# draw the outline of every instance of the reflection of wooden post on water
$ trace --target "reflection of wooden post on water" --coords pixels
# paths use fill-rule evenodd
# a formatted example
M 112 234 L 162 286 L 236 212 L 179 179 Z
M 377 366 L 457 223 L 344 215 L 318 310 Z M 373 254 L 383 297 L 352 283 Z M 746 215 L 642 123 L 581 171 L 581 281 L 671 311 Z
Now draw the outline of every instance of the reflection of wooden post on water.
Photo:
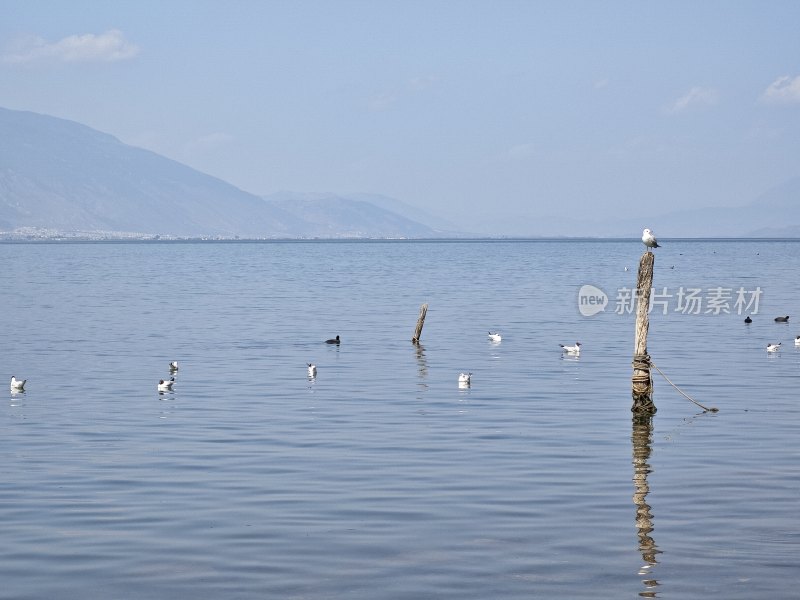
M 647 479 L 651 469 L 648 462 L 651 452 L 652 428 L 652 415 L 633 415 L 632 436 L 634 475 L 634 493 L 633 500 L 636 507 L 636 524 L 639 541 L 639 549 L 645 564 L 640 570 L 639 574 L 646 577 L 643 581 L 648 590 L 640 593 L 641 597 L 657 597 L 653 590 L 658 584 L 657 580 L 653 578 L 651 568 L 657 564 L 656 555 L 659 551 L 651 534 L 653 529 L 651 506 L 645 501 L 650 490 Z
M 420 311 L 414 335 L 412 339 L 412 343 L 418 344 L 420 339 L 422 330 L 428 307 L 427 302 L 420 307 Z
M 646 251 L 640 259 L 637 282 L 637 314 L 635 334 L 635 344 L 633 360 L 632 393 L 633 400 L 632 411 L 638 414 L 655 414 L 656 408 L 652 399 L 653 387 L 650 369 L 650 358 L 647 352 L 647 338 L 649 327 L 649 318 L 648 314 L 653 277 L 654 255 L 651 251 Z

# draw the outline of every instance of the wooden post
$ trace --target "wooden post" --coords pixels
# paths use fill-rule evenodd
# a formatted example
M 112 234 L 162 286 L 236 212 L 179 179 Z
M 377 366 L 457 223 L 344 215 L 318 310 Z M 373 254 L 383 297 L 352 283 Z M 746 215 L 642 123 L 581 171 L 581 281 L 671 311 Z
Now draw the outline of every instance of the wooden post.
M 633 401 L 632 412 L 639 414 L 653 414 L 657 411 L 652 399 L 653 389 L 650 367 L 650 358 L 647 352 L 647 338 L 649 327 L 649 309 L 654 267 L 654 254 L 648 250 L 641 256 L 638 273 L 636 294 L 637 300 L 637 314 L 635 334 L 635 343 L 633 360 L 632 393 Z
M 421 305 L 419 314 L 414 335 L 412 339 L 412 343 L 418 344 L 420 339 L 428 307 L 427 303 Z

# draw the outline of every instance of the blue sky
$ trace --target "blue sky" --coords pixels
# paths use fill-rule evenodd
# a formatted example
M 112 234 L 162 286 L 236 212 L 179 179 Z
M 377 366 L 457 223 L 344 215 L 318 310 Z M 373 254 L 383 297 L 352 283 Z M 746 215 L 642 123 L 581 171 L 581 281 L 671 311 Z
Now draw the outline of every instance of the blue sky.
M 187 164 L 259 195 L 277 191 L 382 193 L 440 214 L 467 230 L 485 233 L 518 233 L 534 222 L 572 218 L 611 219 L 699 206 L 741 205 L 800 172 L 800 2 L 408 1 L 148 1 L 0 1 L 0 107 L 38 112 L 74 120 Z

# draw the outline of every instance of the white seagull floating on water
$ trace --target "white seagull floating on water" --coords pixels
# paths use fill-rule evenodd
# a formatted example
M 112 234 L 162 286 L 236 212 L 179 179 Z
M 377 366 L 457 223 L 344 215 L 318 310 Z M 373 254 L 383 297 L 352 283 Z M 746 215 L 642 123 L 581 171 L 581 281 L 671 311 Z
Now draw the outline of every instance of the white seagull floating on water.
M 160 380 L 157 387 L 158 391 L 171 391 L 173 386 L 175 382 L 175 378 L 173 377 L 168 380 Z
M 642 240 L 643 244 L 648 248 L 656 248 L 660 247 L 653 232 L 649 229 L 645 228 L 643 231 Z
M 172 361 L 169 363 L 169 367 L 170 371 L 177 371 L 179 367 L 178 366 L 178 362 L 176 361 Z
M 307 363 L 308 367 L 308 377 L 312 378 L 316 377 L 317 369 L 316 365 L 315 365 L 311 363 Z
M 800 336 L 797 336 L 795 339 L 795 346 L 800 346 Z
M 576 342 L 574 346 L 569 346 L 560 344 L 563 352 L 570 354 L 580 354 L 581 348 L 581 342 Z
M 502 338 L 500 334 L 496 332 L 494 333 L 490 331 L 488 333 L 488 338 L 493 342 L 499 342 L 503 339 Z
M 10 382 L 10 391 L 24 391 L 24 386 L 27 380 L 18 380 L 12 375 Z
M 459 378 L 458 380 L 460 385 L 470 385 L 471 381 L 471 377 L 472 373 L 463 373 L 463 372 L 459 374 Z
M 766 351 L 772 353 L 776 352 L 780 349 L 781 343 L 776 343 L 778 344 L 767 344 Z

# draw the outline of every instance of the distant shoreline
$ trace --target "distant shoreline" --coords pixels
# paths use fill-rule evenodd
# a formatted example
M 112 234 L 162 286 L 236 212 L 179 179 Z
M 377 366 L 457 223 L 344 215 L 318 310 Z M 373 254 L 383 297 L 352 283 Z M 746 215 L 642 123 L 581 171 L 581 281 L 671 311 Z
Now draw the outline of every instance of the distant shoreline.
M 188 237 L 184 238 L 170 237 L 98 237 L 64 236 L 42 237 L 11 235 L 0 233 L 0 244 L 202 244 L 206 243 L 239 244 L 306 243 L 472 243 L 476 242 L 505 243 L 512 242 L 516 243 L 561 242 L 579 243 L 598 242 L 640 242 L 636 239 L 627 237 L 567 237 L 563 236 L 547 237 L 442 237 L 420 238 L 220 238 Z M 660 240 L 666 243 L 707 242 L 800 242 L 800 238 L 774 237 L 683 237 L 666 238 Z

